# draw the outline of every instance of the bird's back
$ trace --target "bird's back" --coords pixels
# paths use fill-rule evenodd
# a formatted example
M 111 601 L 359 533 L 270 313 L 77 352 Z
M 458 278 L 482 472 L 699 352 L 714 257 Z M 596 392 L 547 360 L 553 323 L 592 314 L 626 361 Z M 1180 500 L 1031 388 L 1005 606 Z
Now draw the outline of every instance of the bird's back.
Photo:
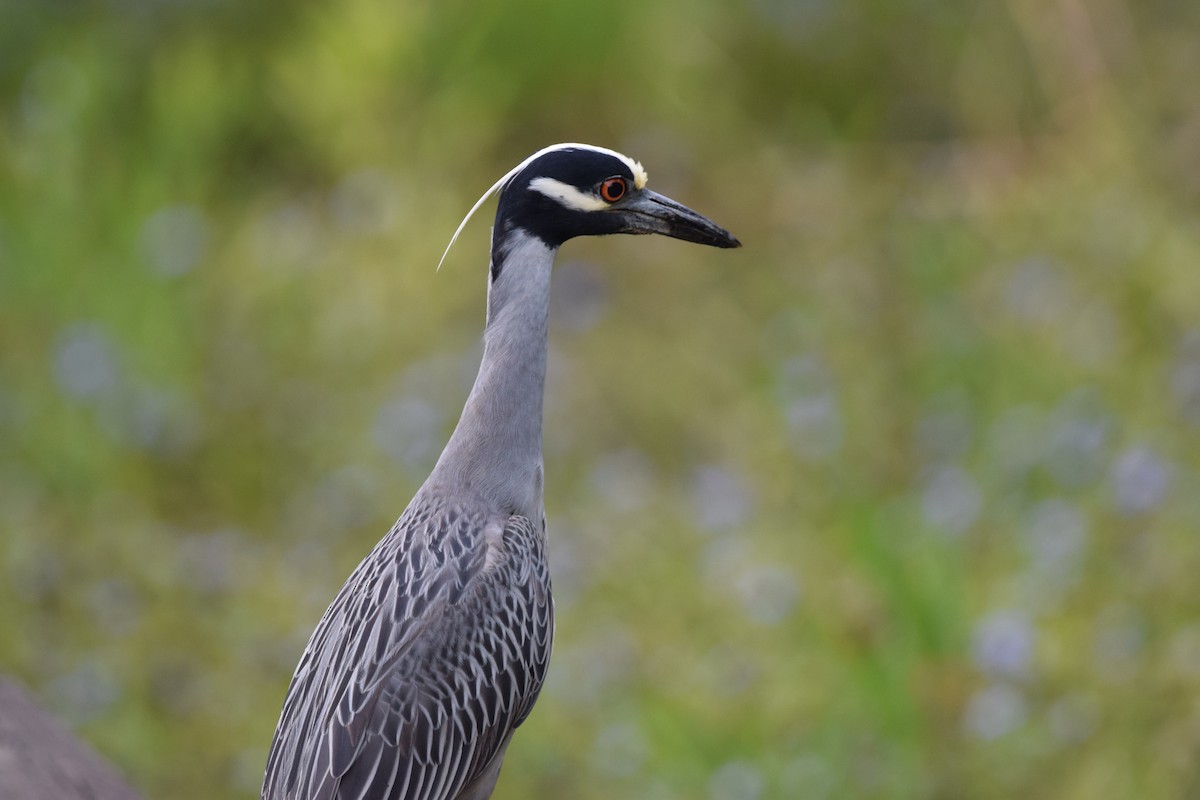
M 450 500 L 423 489 L 389 533 L 356 568 L 314 631 L 292 680 L 271 749 L 263 791 L 263 800 L 386 800 L 482 800 L 490 795 L 509 736 L 528 714 L 541 688 L 549 658 L 553 628 L 553 613 L 545 551 L 544 521 Z

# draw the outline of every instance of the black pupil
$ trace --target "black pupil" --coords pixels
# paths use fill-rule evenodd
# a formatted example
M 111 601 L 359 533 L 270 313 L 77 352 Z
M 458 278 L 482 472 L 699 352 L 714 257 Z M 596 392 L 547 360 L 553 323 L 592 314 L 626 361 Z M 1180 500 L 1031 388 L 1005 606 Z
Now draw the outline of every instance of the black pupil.
M 604 183 L 604 195 L 609 199 L 616 199 L 620 197 L 624 194 L 624 182 L 619 179 L 610 179 Z

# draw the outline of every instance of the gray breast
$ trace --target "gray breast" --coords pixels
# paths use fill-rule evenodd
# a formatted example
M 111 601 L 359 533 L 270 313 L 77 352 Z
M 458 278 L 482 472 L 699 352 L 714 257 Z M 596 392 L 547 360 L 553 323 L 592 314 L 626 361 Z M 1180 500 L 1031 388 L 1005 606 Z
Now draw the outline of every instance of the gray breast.
M 509 735 L 527 716 L 542 686 L 551 649 L 553 615 L 543 527 L 522 516 L 503 517 L 470 512 L 447 502 L 418 498 L 351 576 L 313 633 L 291 684 L 269 760 L 264 798 L 392 798 L 408 800 L 449 800 L 490 794 Z

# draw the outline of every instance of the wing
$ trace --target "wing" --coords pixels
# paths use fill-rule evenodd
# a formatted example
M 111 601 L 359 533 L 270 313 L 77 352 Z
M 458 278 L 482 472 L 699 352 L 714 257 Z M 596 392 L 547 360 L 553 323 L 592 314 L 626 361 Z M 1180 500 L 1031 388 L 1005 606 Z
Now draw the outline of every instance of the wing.
M 272 799 L 450 800 L 496 764 L 512 731 L 529 713 L 544 681 L 554 631 L 544 533 L 524 517 L 490 520 L 438 506 L 410 509 L 354 572 L 316 628 L 291 683 L 269 758 L 262 797 Z

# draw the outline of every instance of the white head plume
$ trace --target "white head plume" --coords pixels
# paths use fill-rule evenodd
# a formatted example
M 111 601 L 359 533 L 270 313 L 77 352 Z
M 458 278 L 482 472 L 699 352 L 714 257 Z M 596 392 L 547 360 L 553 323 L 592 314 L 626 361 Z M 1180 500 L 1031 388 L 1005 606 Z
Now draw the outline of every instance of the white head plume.
M 495 193 L 536 159 L 555 150 L 584 149 L 603 153 L 621 160 L 629 167 L 634 178 L 635 186 L 640 189 L 645 187 L 647 180 L 647 174 L 641 164 L 622 154 L 607 148 L 579 143 L 560 143 L 543 148 L 531 155 L 508 172 L 492 185 L 475 203 L 460 223 L 443 254 L 435 271 L 439 271 L 441 266 L 450 250 L 474 213 Z

